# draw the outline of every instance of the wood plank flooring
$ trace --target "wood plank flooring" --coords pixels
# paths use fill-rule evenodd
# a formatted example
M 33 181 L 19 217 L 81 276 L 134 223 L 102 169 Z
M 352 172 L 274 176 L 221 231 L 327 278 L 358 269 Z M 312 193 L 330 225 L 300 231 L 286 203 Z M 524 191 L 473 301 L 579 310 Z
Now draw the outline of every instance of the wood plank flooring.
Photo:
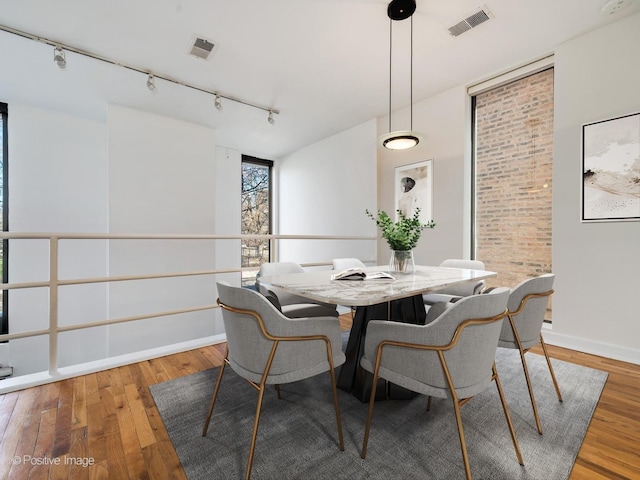
M 221 365 L 225 345 L 216 345 L 134 364 L 0 396 L 0 479 L 22 480 L 57 479 L 186 479 L 185 475 L 147 386 Z M 570 480 L 627 479 L 640 479 L 640 366 L 611 360 L 556 347 L 549 346 L 550 355 L 555 358 L 609 372 L 609 377 L 571 474 Z M 350 317 L 344 314 L 341 318 L 344 327 L 348 328 Z

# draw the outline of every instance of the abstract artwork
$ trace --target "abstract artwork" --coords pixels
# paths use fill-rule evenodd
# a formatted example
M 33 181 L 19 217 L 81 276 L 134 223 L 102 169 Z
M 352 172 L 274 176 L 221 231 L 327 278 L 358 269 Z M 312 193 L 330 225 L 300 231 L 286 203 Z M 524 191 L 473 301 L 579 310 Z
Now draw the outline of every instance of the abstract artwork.
M 433 219 L 432 205 L 433 185 L 433 159 L 395 168 L 395 190 L 396 222 L 397 220 L 397 210 L 400 210 L 406 217 L 412 217 L 416 209 L 420 207 L 420 219 L 423 225 Z
M 582 130 L 582 222 L 605 221 L 621 221 L 640 220 L 640 112 L 616 118 L 583 125 Z

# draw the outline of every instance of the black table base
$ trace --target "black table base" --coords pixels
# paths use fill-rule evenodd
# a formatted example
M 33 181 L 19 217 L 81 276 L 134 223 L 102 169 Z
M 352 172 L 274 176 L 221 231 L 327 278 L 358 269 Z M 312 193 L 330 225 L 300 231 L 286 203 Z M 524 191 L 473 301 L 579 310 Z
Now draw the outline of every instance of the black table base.
M 373 375 L 365 370 L 360 365 L 360 360 L 364 354 L 364 349 L 367 323 L 372 320 L 385 320 L 424 325 L 426 316 L 422 295 L 416 295 L 411 297 L 366 307 L 357 307 L 346 349 L 346 361 L 341 367 L 337 382 L 338 388 L 352 393 L 363 402 L 368 402 L 370 398 Z M 394 399 L 408 399 L 416 394 L 411 391 L 379 378 L 376 393 L 375 400 Z

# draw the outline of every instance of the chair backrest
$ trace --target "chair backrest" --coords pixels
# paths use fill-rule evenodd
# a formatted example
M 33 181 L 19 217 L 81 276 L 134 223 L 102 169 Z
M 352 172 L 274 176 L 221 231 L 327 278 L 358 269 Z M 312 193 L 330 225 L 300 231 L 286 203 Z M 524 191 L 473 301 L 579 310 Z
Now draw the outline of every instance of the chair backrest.
M 442 291 L 450 295 L 460 296 L 464 297 L 477 294 L 485 284 L 484 279 L 477 282 L 469 282 L 464 284 L 447 287 Z M 485 266 L 483 262 L 478 260 L 454 259 L 446 259 L 439 265 L 443 267 L 458 268 L 477 270 L 485 270 Z
M 510 290 L 502 286 L 485 295 L 478 295 L 464 298 L 453 304 L 431 323 L 414 331 L 415 343 L 423 343 L 427 345 L 446 345 L 452 342 L 457 328 L 461 328 L 455 344 L 444 355 L 457 393 L 463 398 L 474 395 L 485 389 L 491 380 L 492 369 L 502 324 L 500 317 L 506 312 L 506 306 Z M 448 385 L 436 351 L 430 351 L 389 347 L 383 354 L 383 366 L 415 381 L 441 390 L 444 396 L 448 396 Z M 497 317 L 494 321 L 484 321 L 461 327 L 467 320 L 492 318 Z M 375 345 L 377 340 L 372 338 L 371 340 Z M 368 330 L 367 337 L 371 336 Z
M 539 343 L 540 332 L 551 293 L 552 295 L 555 275 L 550 273 L 526 280 L 518 284 L 512 291 L 509 297 L 508 308 L 517 330 L 524 349 L 528 348 Z M 500 346 L 515 347 L 515 339 L 507 318 L 505 319 L 500 338 Z
M 232 366 L 238 365 L 243 369 L 253 372 L 258 373 L 264 370 L 273 342 L 265 337 L 262 333 L 257 319 L 250 315 L 223 309 L 222 314 L 229 352 L 229 359 Z M 277 323 L 278 316 L 284 317 L 265 297 L 252 290 L 232 286 L 224 282 L 217 282 L 219 301 L 226 306 L 236 309 L 249 310 L 254 312 L 261 317 L 267 329 L 272 328 L 274 323 Z
M 217 282 L 219 302 L 230 308 L 223 308 L 222 313 L 228 348 L 228 359 L 231 366 L 236 373 L 253 381 L 259 381 L 267 363 L 274 341 L 266 337 L 261 330 L 257 316 L 261 319 L 267 332 L 272 336 L 283 337 L 292 337 L 309 334 L 304 332 L 303 319 L 290 320 L 274 307 L 265 297 L 254 290 L 232 286 L 225 282 Z M 283 341 L 279 345 L 270 370 L 270 376 L 280 376 L 283 384 L 293 380 L 287 378 L 287 373 L 314 369 L 319 360 L 326 363 L 326 345 L 319 341 Z M 330 341 L 335 345 L 340 345 L 340 330 L 336 322 L 334 338 Z M 254 314 L 239 312 L 233 310 L 246 310 Z
M 502 325 L 502 320 L 468 325 L 462 329 L 456 345 L 444 354 L 456 390 L 464 396 L 470 396 L 483 390 L 491 379 L 492 369 Z M 440 341 L 446 342 L 447 335 L 452 335 L 458 326 L 470 319 L 481 319 L 499 316 L 505 312 L 510 289 L 503 287 L 495 289 L 487 295 L 478 295 L 464 298 L 445 311 L 434 323 L 442 323 L 445 333 Z M 440 381 L 442 387 L 447 387 L 443 376 Z M 464 388 L 473 390 L 477 387 L 477 391 L 463 391 Z
M 273 287 L 269 290 L 259 282 L 261 277 L 272 275 L 299 273 L 304 273 L 305 271 L 303 267 L 297 263 L 293 262 L 266 262 L 261 265 L 256 281 L 259 291 L 264 295 L 274 294 L 277 298 L 280 305 L 282 306 L 303 303 L 311 303 L 313 302 L 297 295 L 291 294 L 277 287 Z
M 440 266 L 445 267 L 459 268 L 479 270 L 485 270 L 485 266 L 483 262 L 478 260 L 456 259 L 447 259 L 441 262 Z
M 305 271 L 303 267 L 299 264 L 294 262 L 264 262 L 260 267 L 260 272 L 261 276 L 272 275 L 295 273 L 304 273 Z
M 342 271 L 351 268 L 357 267 L 361 268 L 365 268 L 366 266 L 362 261 L 356 258 L 337 258 L 332 261 L 333 266 L 333 270 Z

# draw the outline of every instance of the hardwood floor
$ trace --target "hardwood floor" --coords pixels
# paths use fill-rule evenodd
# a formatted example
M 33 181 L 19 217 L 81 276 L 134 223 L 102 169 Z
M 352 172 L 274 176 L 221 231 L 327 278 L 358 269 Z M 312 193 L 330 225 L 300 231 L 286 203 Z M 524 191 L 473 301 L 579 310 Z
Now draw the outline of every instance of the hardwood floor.
M 0 397 L 0 479 L 25 480 L 48 479 L 186 479 L 184 473 L 147 386 L 220 365 L 224 352 L 224 345 L 216 345 L 7 394 Z M 570 476 L 570 480 L 627 479 L 640 479 L 640 366 L 611 360 L 556 347 L 549 346 L 551 357 L 610 372 L 609 377 Z M 347 329 L 351 317 L 344 315 L 340 318 Z

